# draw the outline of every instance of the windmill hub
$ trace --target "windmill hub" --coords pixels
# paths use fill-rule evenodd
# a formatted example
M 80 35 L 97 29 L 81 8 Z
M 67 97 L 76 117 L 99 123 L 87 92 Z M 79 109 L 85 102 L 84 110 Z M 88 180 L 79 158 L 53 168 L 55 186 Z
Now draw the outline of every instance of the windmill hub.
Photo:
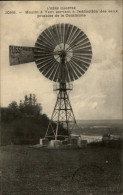
M 62 50 L 60 53 L 60 57 L 64 57 L 63 58 L 67 55 L 65 50 Z
M 64 64 L 67 59 L 66 60 L 66 55 L 67 55 L 65 50 L 62 50 L 59 55 L 60 55 L 60 61 L 62 64 L 63 66 Z
M 61 43 L 57 45 L 54 50 L 54 57 L 56 61 L 60 63 L 60 59 L 61 55 L 65 55 L 66 59 L 65 58 L 66 62 L 69 62 L 71 59 L 73 55 L 72 49 L 71 49 L 70 45 L 62 43 Z M 69 49 L 67 52 L 68 47 Z
M 61 57 L 65 57 L 67 54 L 65 50 L 62 50 L 58 51 L 54 51 L 54 55 L 59 55 Z

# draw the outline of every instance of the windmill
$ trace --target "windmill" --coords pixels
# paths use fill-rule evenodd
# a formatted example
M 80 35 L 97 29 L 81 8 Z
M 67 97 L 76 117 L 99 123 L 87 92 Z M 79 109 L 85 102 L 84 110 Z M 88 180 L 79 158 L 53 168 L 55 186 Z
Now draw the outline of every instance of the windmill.
M 35 44 L 35 47 L 27 47 L 13 46 L 9 46 L 10 54 L 10 65 L 16 65 L 35 61 L 36 65 L 39 70 L 45 77 L 49 79 L 55 83 L 54 90 L 57 94 L 57 98 L 55 106 L 44 138 L 49 138 L 57 140 L 63 137 L 70 137 L 72 130 L 76 128 L 77 124 L 75 118 L 69 98 L 69 92 L 73 89 L 72 82 L 78 79 L 87 71 L 89 66 L 91 62 L 92 54 L 92 48 L 89 40 L 85 33 L 82 30 L 75 26 L 70 24 L 65 24 L 56 24 L 49 27 L 42 32 L 39 36 Z

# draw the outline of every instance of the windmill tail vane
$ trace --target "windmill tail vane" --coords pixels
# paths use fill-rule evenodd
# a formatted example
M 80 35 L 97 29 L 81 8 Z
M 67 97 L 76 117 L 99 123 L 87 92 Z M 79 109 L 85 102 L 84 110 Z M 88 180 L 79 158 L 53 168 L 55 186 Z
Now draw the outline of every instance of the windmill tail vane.
M 16 46 L 10 45 L 9 48 L 9 55 L 10 65 L 16 65 L 28 63 L 36 61 L 34 59 L 34 51 L 35 47 L 18 46 Z
M 65 24 L 61 23 L 62 24 L 56 24 L 44 30 L 38 37 L 34 47 L 18 46 L 12 46 L 14 45 L 9 46 L 9 53 L 10 65 L 16 65 L 28 63 L 35 62 L 39 70 L 45 77 L 54 82 L 58 83 L 54 89 L 57 93 L 57 98 L 55 106 L 45 136 L 45 138 L 59 139 L 61 137 L 69 137 L 73 129 L 77 128 L 77 125 L 69 98 L 69 93 L 72 89 L 71 82 L 80 78 L 88 69 L 90 65 L 92 57 L 92 50 L 90 42 L 86 34 L 77 27 L 73 25 L 69 24 Z

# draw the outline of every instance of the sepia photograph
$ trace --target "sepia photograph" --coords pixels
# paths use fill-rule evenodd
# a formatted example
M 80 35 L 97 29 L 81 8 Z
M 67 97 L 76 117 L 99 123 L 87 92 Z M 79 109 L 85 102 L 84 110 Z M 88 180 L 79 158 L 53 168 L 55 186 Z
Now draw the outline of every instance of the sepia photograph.
M 123 4 L 123 0 L 111 0 L 105 1 L 97 0 L 65 1 L 0 1 L 0 8 L 0 87 L 0 151 L 0 195 L 121 195 L 123 191 L 123 150 L 122 152 L 123 141 L 122 78 L 123 74 L 122 65 L 123 44 L 122 33 L 123 22 L 122 18 Z

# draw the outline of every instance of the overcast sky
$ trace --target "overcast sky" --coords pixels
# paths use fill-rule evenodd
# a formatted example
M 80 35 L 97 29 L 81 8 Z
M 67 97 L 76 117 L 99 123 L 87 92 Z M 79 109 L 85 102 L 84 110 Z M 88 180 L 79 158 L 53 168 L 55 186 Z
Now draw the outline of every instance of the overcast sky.
M 9 45 L 28 46 L 34 46 L 38 36 L 43 30 L 51 25 L 58 23 L 69 23 L 74 25 L 83 30 L 90 40 L 93 52 L 93 56 L 91 64 L 88 70 L 83 76 L 73 83 L 73 90 L 70 94 L 70 98 L 76 119 L 122 119 L 122 39 L 122 6 L 121 1 L 85 1 L 83 2 L 79 1 L 63 2 L 57 1 L 51 2 L 31 1 L 33 2 L 18 1 L 7 2 L 0 2 L 1 12 L 1 60 L 1 106 L 8 106 L 9 103 L 14 100 L 19 103 L 19 100 L 24 98 L 24 94 L 35 93 L 39 103 L 41 103 L 43 107 L 43 112 L 47 114 L 50 117 L 52 113 L 56 99 L 56 95 L 53 91 L 53 82 L 45 78 L 39 71 L 36 66 L 35 62 L 25 64 L 16 66 L 9 66 Z M 57 6 L 67 7 L 71 7 L 75 6 L 77 10 L 88 10 L 92 9 L 100 11 L 101 9 L 106 10 L 118 10 L 118 13 L 87 14 L 86 17 L 80 17 L 48 18 L 37 18 L 36 14 L 25 14 L 25 10 L 36 11 L 46 10 L 47 7 Z M 23 13 L 14 15 L 10 14 L 5 14 L 5 11 L 9 11 L 11 10 L 16 10 L 16 13 L 20 11 Z

